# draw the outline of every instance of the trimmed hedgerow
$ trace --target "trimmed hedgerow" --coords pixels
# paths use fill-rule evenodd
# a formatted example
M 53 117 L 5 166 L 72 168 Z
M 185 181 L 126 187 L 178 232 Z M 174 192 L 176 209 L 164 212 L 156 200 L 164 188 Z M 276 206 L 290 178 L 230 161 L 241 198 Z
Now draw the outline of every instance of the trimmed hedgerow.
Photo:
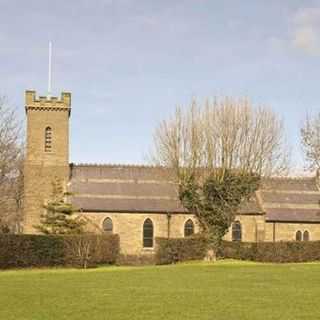
M 290 262 L 303 262 L 320 261 L 320 241 L 300 242 L 268 242 L 254 243 L 232 242 L 224 241 L 222 244 L 218 254 L 222 258 L 228 258 L 264 262 L 287 263 Z
M 193 260 L 201 260 L 206 256 L 208 243 L 207 238 L 206 237 L 198 235 L 185 238 L 175 238 L 171 239 L 165 238 L 156 238 L 156 251 L 155 260 L 156 264 L 170 264 L 184 261 Z
M 263 242 L 257 243 L 233 242 L 223 241 L 217 253 L 218 258 L 227 258 L 263 262 L 279 263 L 302 262 L 320 261 L 320 241 L 298 242 Z M 157 264 L 169 264 L 183 261 L 194 260 L 199 260 L 205 258 L 208 249 L 206 238 L 201 236 L 193 236 L 195 237 L 174 239 L 160 238 L 156 238 L 156 251 L 155 260 Z
M 62 237 L 53 236 L 31 235 L 20 235 L 7 234 L 3 235 L 0 235 L 0 269 L 13 268 L 36 267 L 63 265 L 65 260 L 64 257 L 64 245 Z
M 24 235 L 2 234 L 0 237 L 0 269 L 35 267 L 75 266 L 85 267 L 100 264 L 110 264 L 115 263 L 119 253 L 119 239 L 118 235 L 70 235 L 66 236 L 40 235 Z

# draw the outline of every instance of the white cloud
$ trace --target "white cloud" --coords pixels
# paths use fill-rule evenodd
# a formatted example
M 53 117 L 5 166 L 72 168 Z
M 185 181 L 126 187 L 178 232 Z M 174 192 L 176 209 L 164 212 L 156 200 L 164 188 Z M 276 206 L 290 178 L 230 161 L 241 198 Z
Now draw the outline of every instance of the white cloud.
M 293 22 L 293 27 L 292 44 L 294 47 L 312 55 L 320 55 L 320 8 L 305 8 L 299 10 L 294 17 Z

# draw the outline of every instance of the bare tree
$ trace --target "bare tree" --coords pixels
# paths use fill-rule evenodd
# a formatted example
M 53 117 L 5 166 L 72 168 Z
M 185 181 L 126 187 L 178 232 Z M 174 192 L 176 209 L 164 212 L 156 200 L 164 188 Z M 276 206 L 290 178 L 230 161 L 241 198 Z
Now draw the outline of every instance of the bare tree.
M 23 180 L 22 176 L 23 160 L 23 150 L 21 140 L 21 134 L 20 125 L 15 112 L 12 108 L 8 107 L 5 99 L 0 97 L 0 232 L 19 232 L 21 227 L 22 211 Z
M 92 236 L 88 235 L 81 235 L 77 236 L 73 236 L 65 237 L 65 244 L 67 251 L 68 256 L 72 263 L 86 269 L 93 258 L 93 252 L 95 248 L 97 237 Z
M 153 156 L 154 161 L 158 164 L 172 169 L 177 179 L 179 198 L 184 207 L 196 215 L 201 227 L 201 231 L 208 236 L 209 253 L 207 257 L 213 258 L 221 243 L 223 237 L 229 229 L 242 202 L 249 200 L 252 195 L 259 187 L 262 174 L 266 176 L 286 173 L 288 158 L 285 146 L 282 121 L 270 110 L 266 108 L 254 108 L 247 99 L 237 100 L 226 98 L 221 100 L 207 101 L 204 106 L 198 106 L 194 100 L 189 109 L 183 112 L 181 108 L 177 108 L 175 114 L 171 119 L 163 121 L 157 129 L 154 137 L 155 149 Z
M 301 141 L 303 149 L 305 154 L 305 158 L 307 163 L 307 169 L 312 170 L 320 170 L 320 111 L 314 118 L 310 119 L 310 118 L 307 114 L 305 121 L 301 128 Z
M 154 137 L 154 144 L 153 161 L 160 165 L 172 168 L 176 171 L 178 177 L 186 171 L 193 171 L 199 168 L 212 169 L 216 168 L 227 169 L 235 169 L 254 173 L 266 176 L 284 174 L 288 168 L 288 152 L 285 146 L 283 124 L 277 115 L 269 109 L 264 107 L 254 108 L 247 99 L 238 100 L 226 98 L 219 100 L 207 101 L 204 106 L 199 106 L 195 100 L 185 112 L 181 107 L 177 108 L 174 116 L 167 120 L 162 121 L 156 130 Z
M 71 263 L 73 265 L 81 267 L 85 269 L 90 266 L 100 263 L 106 262 L 105 258 L 107 253 L 104 244 L 103 246 L 104 241 L 110 241 L 107 237 L 107 240 L 100 235 L 94 234 L 86 233 L 81 235 L 68 235 L 64 237 L 64 241 L 66 250 L 67 258 Z

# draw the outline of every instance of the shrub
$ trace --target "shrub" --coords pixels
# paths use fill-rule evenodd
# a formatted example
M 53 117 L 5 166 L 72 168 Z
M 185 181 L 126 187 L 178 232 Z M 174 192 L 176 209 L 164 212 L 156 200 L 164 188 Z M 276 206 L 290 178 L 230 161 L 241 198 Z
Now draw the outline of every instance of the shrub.
M 0 236 L 0 269 L 34 267 L 77 266 L 83 266 L 99 264 L 115 263 L 119 252 L 119 237 L 116 235 L 88 235 L 64 236 L 42 235 L 24 235 L 4 234 Z M 81 243 L 89 243 L 89 249 L 87 253 L 86 264 L 79 257 L 79 250 L 76 254 L 77 245 L 81 237 Z
M 94 266 L 98 264 L 113 264 L 116 262 L 119 252 L 119 237 L 116 235 L 93 235 L 68 235 L 63 237 L 64 241 L 65 254 L 66 264 L 73 266 L 77 266 L 85 268 Z
M 253 243 L 231 242 L 224 241 L 219 251 L 218 255 L 222 258 L 227 258 L 265 262 L 285 263 L 288 262 L 303 262 L 320 261 L 320 241 L 306 242 L 269 242 Z
M 207 245 L 208 241 L 204 236 L 197 235 L 185 238 L 176 238 L 172 239 L 162 238 L 156 238 L 156 253 L 155 260 L 157 264 L 168 264 L 185 261 L 192 260 L 199 260 L 203 259 L 206 255 L 207 251 Z

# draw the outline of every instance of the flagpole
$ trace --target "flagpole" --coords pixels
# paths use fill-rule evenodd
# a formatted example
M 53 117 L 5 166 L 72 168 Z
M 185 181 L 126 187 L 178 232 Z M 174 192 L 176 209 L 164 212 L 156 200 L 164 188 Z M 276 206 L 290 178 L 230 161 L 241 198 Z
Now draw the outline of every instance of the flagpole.
M 48 92 L 47 96 L 49 100 L 51 97 L 51 93 L 52 77 L 52 43 L 50 40 L 49 45 L 49 56 L 48 73 Z

